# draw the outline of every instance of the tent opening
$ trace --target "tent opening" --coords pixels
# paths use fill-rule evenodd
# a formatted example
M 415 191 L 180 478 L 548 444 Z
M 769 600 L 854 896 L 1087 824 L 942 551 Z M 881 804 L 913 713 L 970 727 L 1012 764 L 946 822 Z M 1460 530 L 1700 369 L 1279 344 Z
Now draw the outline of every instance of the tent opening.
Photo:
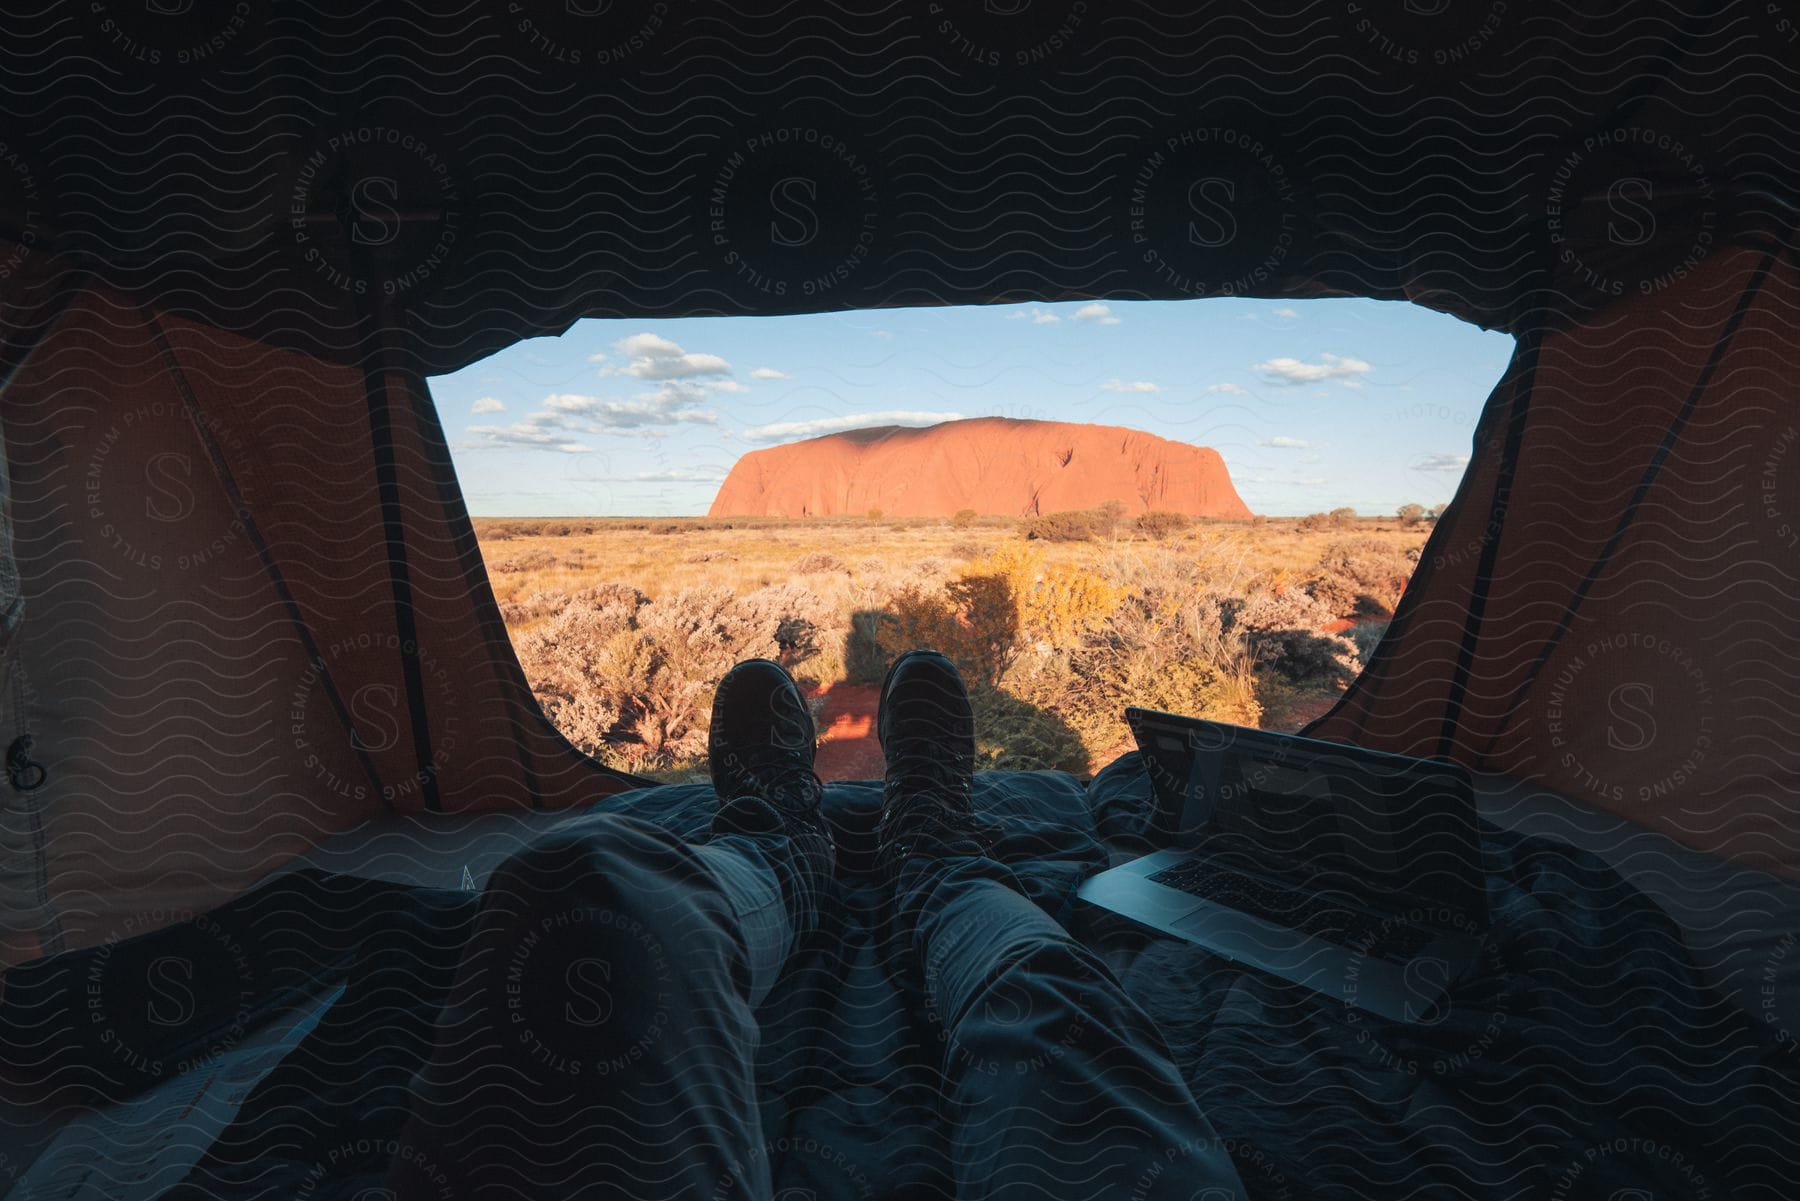
M 873 721 L 882 671 L 900 649 L 927 644 L 950 652 L 974 687 L 983 767 L 1094 772 L 1131 746 L 1121 711 L 1133 704 L 1292 731 L 1327 713 L 1373 653 L 1467 464 L 1472 430 L 1512 351 L 1512 339 L 1411 304 L 1347 299 L 1314 301 L 1104 302 L 882 310 L 760 318 L 581 321 L 560 337 L 527 340 L 431 383 L 505 625 L 538 704 L 574 746 L 612 768 L 663 780 L 703 780 L 712 688 L 734 661 L 763 656 L 785 664 L 814 702 L 826 779 L 868 779 L 883 772 Z

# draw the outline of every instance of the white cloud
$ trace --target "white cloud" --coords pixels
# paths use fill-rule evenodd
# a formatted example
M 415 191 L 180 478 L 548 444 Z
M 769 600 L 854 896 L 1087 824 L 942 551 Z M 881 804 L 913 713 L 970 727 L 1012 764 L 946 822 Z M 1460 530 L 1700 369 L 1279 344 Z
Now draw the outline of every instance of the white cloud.
M 619 340 L 614 347 L 629 360 L 624 367 L 604 367 L 602 375 L 624 375 L 643 380 L 655 381 L 729 375 L 732 369 L 728 362 L 718 355 L 686 352 L 678 343 L 652 333 L 638 333 Z
M 1017 308 L 1005 315 L 1007 320 L 1029 320 L 1036 325 L 1049 325 L 1061 323 L 1062 318 L 1056 314 L 1037 306 L 1033 306 L 1029 309 Z
M 1330 380 L 1344 380 L 1373 371 L 1372 365 L 1360 359 L 1323 353 L 1320 363 L 1308 363 L 1289 357 L 1275 358 L 1256 364 L 1254 369 L 1263 375 L 1270 383 L 1282 386 L 1300 385 Z
M 477 399 L 472 405 L 471 412 L 475 414 L 489 414 L 504 411 L 505 406 L 498 398 L 491 396 L 484 396 Z
M 871 336 L 885 340 L 890 340 L 894 338 L 893 332 L 885 329 L 877 329 L 870 332 Z
M 1294 309 L 1289 307 L 1283 307 L 1274 311 L 1273 315 L 1278 318 L 1289 319 L 1294 319 L 1299 317 L 1299 313 Z
M 901 410 L 891 410 L 838 416 L 810 420 L 772 423 L 742 431 L 742 436 L 746 441 L 765 444 L 784 442 L 865 427 L 897 425 L 919 427 L 965 419 L 962 413 Z
M 657 471 L 645 471 L 616 482 L 692 482 L 715 483 L 722 481 L 726 474 L 723 469 L 707 467 L 699 468 L 676 468 Z
M 753 378 L 763 380 L 777 380 L 790 378 L 786 373 L 776 369 L 764 367 L 760 367 L 749 372 Z
M 1437 472 L 1460 472 L 1466 469 L 1469 461 L 1469 454 L 1460 454 L 1441 453 L 1423 456 L 1412 463 L 1413 470 Z
M 1233 383 L 1217 383 L 1208 386 L 1204 391 L 1210 393 L 1236 395 L 1246 395 L 1245 389 Z
M 549 416 L 545 414 L 534 414 L 532 418 L 507 426 L 476 425 L 468 427 L 467 433 L 477 440 L 475 445 L 493 448 L 512 447 L 575 454 L 588 453 L 591 448 L 572 438 L 555 423 L 533 419 Z
M 1109 306 L 1103 303 L 1090 303 L 1079 308 L 1073 315 L 1072 319 L 1077 322 L 1095 322 L 1105 325 L 1115 325 L 1120 323 L 1121 319 L 1113 315 Z
M 1100 386 L 1103 391 L 1119 393 L 1156 393 L 1161 391 L 1161 387 L 1153 382 L 1140 380 L 1128 382 L 1116 378 L 1107 381 Z
M 579 440 L 584 435 L 659 437 L 665 427 L 690 424 L 717 425 L 718 413 L 697 406 L 706 393 L 703 384 L 672 380 L 656 390 L 623 401 L 582 394 L 558 393 L 545 396 L 539 410 L 510 425 L 476 425 L 466 428 L 477 446 L 540 449 L 566 453 L 584 453 L 592 449 Z
M 604 353 L 597 353 L 589 354 L 587 361 L 591 363 L 601 363 L 607 361 L 609 356 Z
M 1310 441 L 1289 436 L 1277 435 L 1263 440 L 1261 445 L 1268 447 L 1280 449 L 1302 449 L 1311 446 Z

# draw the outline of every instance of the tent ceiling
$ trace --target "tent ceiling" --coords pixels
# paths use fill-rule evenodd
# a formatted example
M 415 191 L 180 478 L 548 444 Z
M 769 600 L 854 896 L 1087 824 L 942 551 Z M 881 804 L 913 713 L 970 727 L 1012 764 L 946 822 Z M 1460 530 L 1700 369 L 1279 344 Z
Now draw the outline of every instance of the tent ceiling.
M 243 0 L 212 5 L 55 4 L 13 24 L 1 45 L 0 218 L 49 266 L 48 250 L 176 313 L 257 338 L 342 359 L 356 353 L 372 305 L 427 374 L 451 370 L 523 336 L 558 331 L 578 317 L 774 313 L 919 304 L 1233 294 L 1407 298 L 1508 330 L 1540 318 L 1545 268 L 1577 268 L 1551 309 L 1581 314 L 1611 298 L 1609 221 L 1647 219 L 1626 284 L 1674 271 L 1711 246 L 1780 228 L 1794 172 L 1783 130 L 1794 92 L 1797 14 L 1769 3 L 1535 4 L 1162 6 L 1047 0 L 1034 3 L 685 6 L 662 0 L 616 0 L 583 17 L 563 0 L 491 5 L 318 3 L 293 8 Z

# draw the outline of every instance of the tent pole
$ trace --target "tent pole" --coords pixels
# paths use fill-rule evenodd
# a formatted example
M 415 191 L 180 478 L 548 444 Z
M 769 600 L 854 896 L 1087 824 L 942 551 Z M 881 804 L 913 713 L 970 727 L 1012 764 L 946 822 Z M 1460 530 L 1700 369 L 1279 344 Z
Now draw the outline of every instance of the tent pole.
M 417 778 L 426 812 L 441 812 L 442 803 L 432 751 L 430 722 L 426 705 L 411 578 L 406 546 L 406 511 L 399 484 L 393 410 L 388 398 L 388 374 L 393 371 L 391 339 L 397 328 L 392 304 L 365 292 L 359 296 L 360 367 L 369 417 L 370 435 L 387 556 L 396 634 L 400 643 L 400 666 L 407 694 Z M 373 276 L 371 255 L 357 253 L 364 278 Z
M 1507 514 L 1536 382 L 1545 332 L 1541 324 L 1531 329 L 1527 346 L 1520 352 L 1520 378 L 1512 397 L 1508 431 L 1495 484 L 1494 498 L 1483 533 L 1480 557 L 1435 755 L 1450 758 L 1457 736 L 1476 647 L 1479 640 L 1497 559 L 1498 547 Z

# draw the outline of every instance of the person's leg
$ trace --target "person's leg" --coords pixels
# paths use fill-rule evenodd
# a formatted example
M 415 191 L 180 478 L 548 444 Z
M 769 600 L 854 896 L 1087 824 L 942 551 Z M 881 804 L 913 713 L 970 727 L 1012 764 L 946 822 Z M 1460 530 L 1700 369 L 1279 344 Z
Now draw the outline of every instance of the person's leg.
M 811 771 L 813 728 L 797 691 L 772 663 L 742 665 L 720 685 L 712 743 L 716 790 L 735 799 L 721 806 L 709 840 L 694 846 L 645 821 L 610 813 L 577 820 L 509 859 L 491 877 L 428 1064 L 418 1076 L 412 1121 L 400 1140 L 389 1183 L 399 1198 L 762 1198 L 771 1191 L 754 1089 L 755 1010 L 798 942 L 812 930 L 831 873 L 832 847 L 818 812 L 819 786 Z
M 944 1032 L 944 1097 L 952 1134 L 952 1169 L 958 1197 L 1077 1200 L 1179 1198 L 1183 1201 L 1238 1201 L 1246 1195 L 1230 1158 L 1175 1067 L 1160 1032 L 1100 961 L 1018 891 L 1012 874 L 996 861 L 972 806 L 973 719 L 960 678 L 943 656 L 915 653 L 898 660 L 884 684 L 878 726 L 889 765 L 880 834 L 882 865 L 894 881 L 893 928 L 902 961 L 921 970 L 929 1015 Z
M 901 951 L 921 967 L 928 1012 L 944 1033 L 944 1097 L 953 1140 L 950 1150 L 958 1197 L 1130 1201 L 1240 1201 L 1245 1195 L 1230 1158 L 1172 1061 L 1159 1029 L 1097 958 L 1018 891 L 1008 870 L 991 859 L 974 856 L 914 861 L 901 874 L 897 911 L 906 930 Z

